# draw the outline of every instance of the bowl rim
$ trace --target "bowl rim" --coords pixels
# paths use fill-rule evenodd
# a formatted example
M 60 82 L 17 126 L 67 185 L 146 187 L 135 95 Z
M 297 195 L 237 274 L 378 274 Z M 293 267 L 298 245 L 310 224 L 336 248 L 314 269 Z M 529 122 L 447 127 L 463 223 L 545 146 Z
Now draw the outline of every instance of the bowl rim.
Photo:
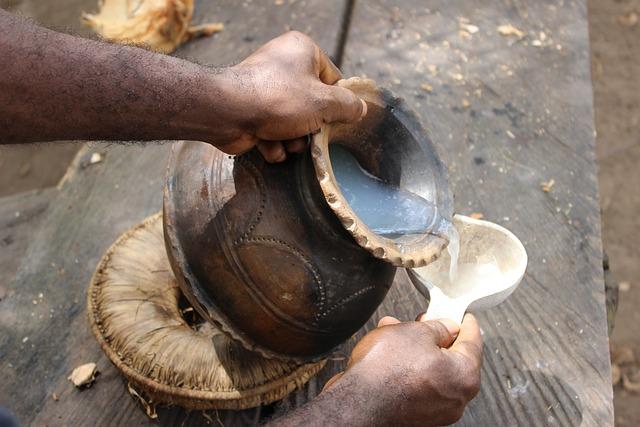
M 317 179 L 327 203 L 336 215 L 345 229 L 351 234 L 357 243 L 375 257 L 386 261 L 398 267 L 411 268 L 425 266 L 436 259 L 449 243 L 445 237 L 434 235 L 423 244 L 418 245 L 418 248 L 410 251 L 403 250 L 400 244 L 389 238 L 376 234 L 360 219 L 350 206 L 339 187 L 331 165 L 329 151 L 331 124 L 324 124 L 311 140 L 311 153 Z M 394 97 L 388 90 L 377 87 L 373 80 L 359 77 L 339 80 L 336 85 L 349 89 L 366 102 L 384 108 L 392 104 L 397 120 L 410 131 L 413 136 L 419 137 L 424 145 L 434 153 L 436 186 L 439 200 L 438 206 L 444 216 L 450 218 L 453 214 L 453 198 L 449 185 L 446 169 L 438 157 L 436 148 L 426 136 L 426 132 L 414 113 L 410 112 L 399 98 Z

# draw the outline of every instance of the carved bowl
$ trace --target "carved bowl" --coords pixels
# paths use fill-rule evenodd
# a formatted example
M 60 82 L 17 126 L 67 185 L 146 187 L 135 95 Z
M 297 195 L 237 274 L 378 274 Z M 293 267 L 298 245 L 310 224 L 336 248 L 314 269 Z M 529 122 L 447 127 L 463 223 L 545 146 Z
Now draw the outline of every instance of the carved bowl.
M 393 280 L 396 266 L 419 266 L 432 261 L 447 244 L 447 239 L 427 233 L 406 241 L 378 236 L 361 223 L 340 192 L 331 168 L 328 143 L 344 144 L 368 171 L 391 184 L 406 188 L 436 203 L 442 216 L 451 218 L 452 205 L 445 172 L 430 142 L 414 115 L 408 112 L 401 101 L 366 80 L 352 79 L 340 83 L 351 88 L 369 104 L 366 119 L 352 125 L 324 126 L 313 139 L 311 150 L 288 158 L 282 164 L 267 164 L 256 150 L 237 156 L 228 156 L 205 143 L 185 142 L 174 145 L 169 162 L 165 186 L 163 223 L 166 249 L 174 272 L 183 293 L 200 314 L 246 347 L 265 356 L 303 360 L 318 360 L 361 328 L 383 300 Z

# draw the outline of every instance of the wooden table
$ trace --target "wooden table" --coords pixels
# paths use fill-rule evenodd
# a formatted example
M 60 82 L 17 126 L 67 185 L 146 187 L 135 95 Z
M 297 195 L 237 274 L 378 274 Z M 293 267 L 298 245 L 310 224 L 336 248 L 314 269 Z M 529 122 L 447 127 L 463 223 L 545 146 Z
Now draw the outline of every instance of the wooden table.
M 605 308 L 586 11 L 585 1 L 523 2 L 513 0 L 449 1 L 357 1 L 332 1 L 238 2 L 228 0 L 197 3 L 195 21 L 224 20 L 225 30 L 213 38 L 194 41 L 179 50 L 177 55 L 213 65 L 232 64 L 266 41 L 291 27 L 309 33 L 339 62 L 346 75 L 367 75 L 406 99 L 423 121 L 449 169 L 459 214 L 478 213 L 511 229 L 524 243 L 529 255 L 529 267 L 519 290 L 501 306 L 479 316 L 485 340 L 482 391 L 470 405 L 459 425 L 614 425 Z M 10 407 L 24 425 L 152 425 L 127 392 L 124 381 L 100 349 L 87 326 L 84 290 L 103 251 L 127 228 L 160 209 L 164 167 L 169 145 L 123 146 L 92 143 L 82 149 L 58 188 L 0 199 L 0 292 L 0 392 L 0 404 Z M 206 425 L 217 418 L 227 425 L 255 424 L 268 416 L 285 412 L 315 396 L 327 379 L 342 368 L 354 343 L 384 315 L 393 314 L 407 321 L 427 306 L 410 285 L 404 271 L 397 272 L 395 284 L 382 306 L 358 335 L 342 346 L 315 380 L 275 405 L 241 412 L 186 412 L 175 407 L 158 410 L 161 425 Z M 95 360 L 102 374 L 92 388 L 79 393 L 66 378 L 76 365 Z M 74 6 L 56 25 L 76 20 L 81 10 L 94 10 L 93 0 L 64 0 Z M 524 33 L 523 37 L 500 35 L 496 27 L 509 23 Z M 44 16 L 42 2 L 24 1 L 25 10 Z M 104 162 L 85 166 L 92 152 L 104 153 Z M 545 193 L 540 184 L 553 180 L 555 184 Z

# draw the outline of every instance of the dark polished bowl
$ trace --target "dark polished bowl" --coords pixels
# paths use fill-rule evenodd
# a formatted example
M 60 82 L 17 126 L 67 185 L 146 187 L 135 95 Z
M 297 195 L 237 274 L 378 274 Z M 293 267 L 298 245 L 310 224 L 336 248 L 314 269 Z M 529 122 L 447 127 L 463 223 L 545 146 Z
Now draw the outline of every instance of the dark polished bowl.
M 378 236 L 363 227 L 353 227 L 359 220 L 340 203 L 341 194 L 327 183 L 335 180 L 322 151 L 325 135 L 333 135 L 359 159 L 365 168 L 396 185 L 407 185 L 418 194 L 431 197 L 441 206 L 441 214 L 451 216 L 451 201 L 443 169 L 417 120 L 390 93 L 377 91 L 370 83 L 366 87 L 371 93 L 365 97 L 371 113 L 366 119 L 349 127 L 324 128 L 314 141 L 312 150 L 288 158 L 283 164 L 267 164 L 256 150 L 237 156 L 229 156 L 204 143 L 187 142 L 174 145 L 168 168 L 164 198 L 164 228 L 166 248 L 176 277 L 184 294 L 200 314 L 249 348 L 266 356 L 308 360 L 318 359 L 346 340 L 364 324 L 383 300 L 393 280 L 396 265 L 425 263 L 437 256 L 447 242 L 443 238 L 426 234 L 407 244 Z M 391 134 L 382 132 L 392 124 L 394 128 L 395 147 L 385 145 Z M 393 257 L 388 255 L 408 249 L 409 256 Z

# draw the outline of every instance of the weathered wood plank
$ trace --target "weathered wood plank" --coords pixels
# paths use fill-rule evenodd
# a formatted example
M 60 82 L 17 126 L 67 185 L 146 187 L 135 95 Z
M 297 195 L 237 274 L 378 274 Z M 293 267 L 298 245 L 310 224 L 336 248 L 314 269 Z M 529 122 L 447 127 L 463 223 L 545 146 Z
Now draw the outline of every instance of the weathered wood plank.
M 458 213 L 482 212 L 486 218 L 505 225 L 523 240 L 530 258 L 527 274 L 519 290 L 504 305 L 480 316 L 485 342 L 482 392 L 468 409 L 460 425 L 580 425 L 612 425 L 612 396 L 604 297 L 598 197 L 594 151 L 594 133 L 586 11 L 584 1 L 525 2 L 508 0 L 446 1 L 418 2 L 382 1 L 357 2 L 343 61 L 347 73 L 368 75 L 405 98 L 418 113 L 450 169 Z M 416 300 L 403 273 L 398 274 L 397 287 L 382 309 L 405 319 L 412 318 L 424 305 Z M 524 38 L 499 35 L 496 27 L 510 23 L 524 32 Z M 540 182 L 556 180 L 550 192 L 543 192 Z
M 103 354 L 89 329 L 85 309 L 85 290 L 96 264 L 104 252 L 121 233 L 145 217 L 161 208 L 163 178 L 168 145 L 124 146 L 96 144 L 84 149 L 79 156 L 90 156 L 92 152 L 105 153 L 104 162 L 84 167 L 78 161 L 66 176 L 64 184 L 49 208 L 40 228 L 35 228 L 23 264 L 14 281 L 8 285 L 9 297 L 0 304 L 0 335 L 2 339 L 0 350 L 0 402 L 14 411 L 23 425 L 153 425 L 126 390 L 126 386 L 120 375 Z M 177 55 L 213 65 L 224 65 L 237 62 L 266 41 L 290 28 L 309 32 L 330 55 L 336 53 L 345 2 L 312 0 L 287 2 L 279 7 L 270 2 L 237 1 L 197 2 L 194 22 L 223 21 L 227 27 L 220 35 L 191 42 L 178 51 Z M 81 392 L 76 390 L 66 378 L 74 367 L 89 361 L 95 361 L 102 374 L 92 388 Z M 209 421 L 200 412 L 188 413 L 179 409 L 160 409 L 160 423 L 164 425 L 206 425 Z M 253 424 L 273 411 L 270 407 L 243 412 L 218 414 L 226 425 Z M 29 10 L 24 1 L 21 10 Z M 59 400 L 51 399 L 54 392 Z
M 51 200 L 56 195 L 57 189 L 48 189 L 22 193 L 12 196 L 0 198 L 0 302 L 7 294 L 8 284 L 13 281 L 14 277 L 22 261 L 27 248 L 45 213 Z

